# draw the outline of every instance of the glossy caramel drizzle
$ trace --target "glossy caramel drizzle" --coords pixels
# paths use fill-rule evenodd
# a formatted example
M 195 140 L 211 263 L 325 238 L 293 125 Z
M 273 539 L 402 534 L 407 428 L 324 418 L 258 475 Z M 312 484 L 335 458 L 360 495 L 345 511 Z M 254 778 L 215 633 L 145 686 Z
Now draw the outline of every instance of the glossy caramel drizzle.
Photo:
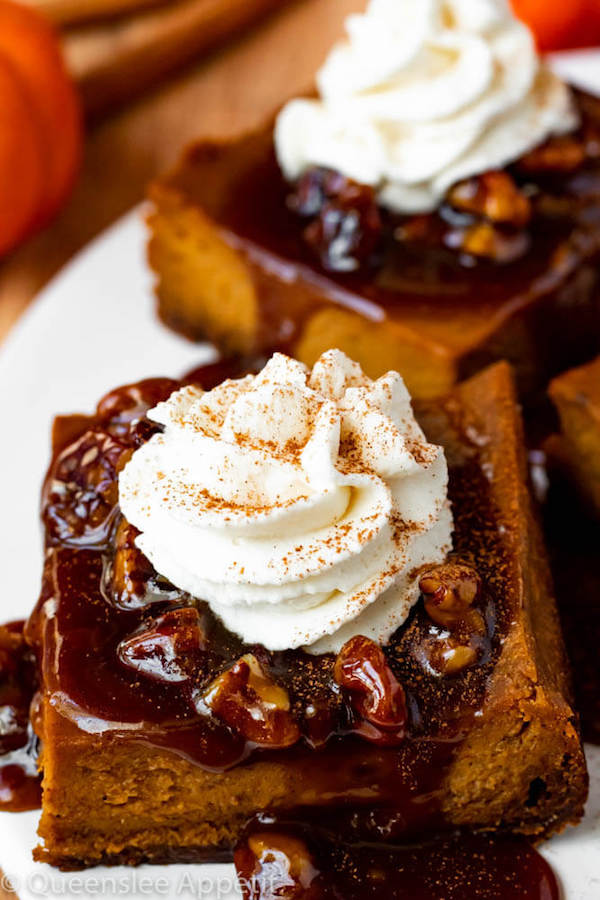
M 224 629 L 205 606 L 161 579 L 135 546 L 135 536 L 117 510 L 117 473 L 132 451 L 157 431 L 144 413 L 178 386 L 174 381 L 156 379 L 114 391 L 100 402 L 96 415 L 60 418 L 55 425 L 53 459 L 44 488 L 43 509 L 47 540 L 42 595 L 25 631 L 30 645 L 37 650 L 45 677 L 42 687 L 54 708 L 85 729 L 91 718 L 101 727 L 172 751 L 216 773 L 242 763 L 251 755 L 286 755 L 304 768 L 310 789 L 331 798 L 318 815 L 323 838 L 315 849 L 308 815 L 300 812 L 302 824 L 256 822 L 236 854 L 241 876 L 249 873 L 248 847 L 258 847 L 253 829 L 259 824 L 267 858 L 275 830 L 306 845 L 313 874 L 307 888 L 267 894 L 260 863 L 248 898 L 289 897 L 370 897 L 376 891 L 384 898 L 433 899 L 434 872 L 443 871 L 449 900 L 459 896 L 456 885 L 469 883 L 472 898 L 509 897 L 490 885 L 506 885 L 509 871 L 530 891 L 517 896 L 553 900 L 558 896 L 547 865 L 523 842 L 494 844 L 486 838 L 446 836 L 438 842 L 401 846 L 407 835 L 442 826 L 439 791 L 455 751 L 481 705 L 508 618 L 501 591 L 503 556 L 501 537 L 490 528 L 472 529 L 472 519 L 484 516 L 486 480 L 477 463 L 476 434 L 450 450 L 452 492 L 458 509 L 456 547 L 459 558 L 484 560 L 476 581 L 468 580 L 455 596 L 455 576 L 464 572 L 464 562 L 450 570 L 449 581 L 429 576 L 422 589 L 430 592 L 384 650 L 354 645 L 337 664 L 333 656 L 314 657 L 299 651 L 269 653 L 259 646 L 246 646 Z M 447 679 L 436 669 L 432 643 L 448 640 L 448 610 L 462 597 L 472 604 L 477 631 L 473 661 Z M 249 702 L 258 704 L 267 689 L 269 702 L 287 696 L 292 731 L 265 719 L 249 738 L 243 716 Z M 19 658 L 28 660 L 14 702 L 22 723 L 18 745 L 30 752 L 27 712 L 35 687 L 27 649 L 21 640 Z M 377 706 L 354 693 L 357 663 L 353 653 L 364 654 L 383 697 Z M 240 364 L 208 368 L 189 376 L 209 388 L 228 374 L 240 375 Z M 33 805 L 40 787 L 35 777 L 26 788 L 12 787 L 13 809 Z M 17 687 L 11 656 L 1 682 L 9 692 Z M 452 422 L 453 409 L 423 412 L 426 429 L 436 416 Z M 346 836 L 343 844 L 328 842 L 327 832 Z M 227 706 L 213 702 L 225 684 Z M 13 771 L 5 766 L 7 785 Z

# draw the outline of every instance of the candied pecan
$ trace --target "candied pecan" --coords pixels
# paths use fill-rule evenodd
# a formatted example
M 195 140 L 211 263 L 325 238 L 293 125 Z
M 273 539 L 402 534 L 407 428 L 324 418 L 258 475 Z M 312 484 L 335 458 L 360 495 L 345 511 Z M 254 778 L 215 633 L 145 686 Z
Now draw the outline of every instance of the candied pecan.
M 583 140 L 575 136 L 555 136 L 542 145 L 534 149 L 524 156 L 516 163 L 516 167 L 519 172 L 530 175 L 559 174 L 569 173 L 578 169 L 584 163 L 586 156 L 586 148 Z
M 288 200 L 290 208 L 303 217 L 313 219 L 304 231 L 304 239 L 318 255 L 324 268 L 333 271 L 354 271 L 367 263 L 377 248 L 382 236 L 382 224 L 374 189 L 369 186 L 358 184 L 333 170 L 317 167 L 308 170 L 299 180 Z
M 152 578 L 154 571 L 148 560 L 135 544 L 135 540 L 139 532 L 124 519 L 121 520 L 116 531 L 114 559 L 110 568 L 111 594 L 117 606 L 124 608 L 137 608 L 144 604 L 148 581 Z
M 76 441 L 64 449 L 54 461 L 46 479 L 43 492 L 43 518 L 50 537 L 68 544 L 76 544 L 83 541 L 88 545 L 94 543 L 100 545 L 106 542 L 115 514 L 118 497 L 118 474 L 130 457 L 131 451 L 124 443 L 103 431 L 95 429 L 86 432 Z
M 319 873 L 314 864 L 309 849 L 304 841 L 289 834 L 267 831 L 253 833 L 237 845 L 234 855 L 235 864 L 243 894 L 244 900 L 263 900 L 279 898 L 283 900 L 320 900 L 324 896 L 316 882 Z
M 504 171 L 492 171 L 473 177 L 458 183 L 450 189 L 447 199 L 453 208 L 488 220 L 496 224 L 510 225 L 516 228 L 523 228 L 529 223 L 532 213 L 531 205 L 528 198 L 520 189 L 512 177 Z
M 181 592 L 176 590 L 166 579 L 156 573 L 152 565 L 135 543 L 139 532 L 122 517 L 115 532 L 114 554 L 111 560 L 107 561 L 102 582 L 102 591 L 106 599 L 112 604 L 122 609 L 138 609 L 151 604 L 178 601 L 181 597 Z
M 529 237 L 527 232 L 523 230 L 511 233 L 503 231 L 490 222 L 483 221 L 464 228 L 450 228 L 444 237 L 444 244 L 452 250 L 457 250 L 469 256 L 493 261 L 499 263 L 509 263 L 521 257 L 526 251 L 529 245 Z
M 481 593 L 481 580 L 476 570 L 465 564 L 457 562 L 447 562 L 425 572 L 420 576 L 419 589 L 423 595 L 425 609 L 430 618 L 437 624 L 443 627 L 452 629 L 467 618 Z
M 145 418 L 147 411 L 165 399 L 180 386 L 177 381 L 165 378 L 153 378 L 119 388 L 106 395 L 99 403 L 97 409 L 98 416 L 102 419 L 110 433 L 122 439 L 132 439 L 135 445 L 145 441 L 160 428 Z
M 187 682 L 193 674 L 195 657 L 204 649 L 205 639 L 198 611 L 193 607 L 182 607 L 167 612 L 163 615 L 146 621 L 137 632 L 120 642 L 117 649 L 117 655 L 122 664 L 154 680 L 162 682 Z
M 292 716 L 289 694 L 267 674 L 254 654 L 246 654 L 213 681 L 197 704 L 198 708 L 207 707 L 214 715 L 240 734 L 248 741 L 258 745 L 279 748 L 291 746 L 300 739 L 300 731 Z
M 315 166 L 308 169 L 295 183 L 293 192 L 288 196 L 287 201 L 289 208 L 302 217 L 311 218 L 319 214 L 327 199 L 337 196 L 343 188 L 346 180 L 344 176 L 338 171 L 324 167 Z
M 423 644 L 422 651 L 429 667 L 438 674 L 449 675 L 454 674 L 474 664 L 482 653 L 482 639 L 485 634 L 485 624 L 482 613 L 474 606 L 481 598 L 482 584 L 478 573 L 471 566 L 458 562 L 449 562 L 438 566 L 422 574 L 418 585 L 423 596 L 425 610 L 432 621 L 444 631 L 437 634 L 430 634 Z
M 394 675 L 380 646 L 364 636 L 355 636 L 348 641 L 339 652 L 334 669 L 334 676 L 338 684 L 349 692 L 352 707 L 362 720 L 353 729 L 367 739 L 375 743 L 395 743 L 404 739 L 407 714 L 404 690 Z
M 37 668 L 34 656 L 24 639 L 22 623 L 16 623 L 0 626 L 0 755 L 13 751 L 27 743 L 31 732 L 29 725 L 29 706 L 36 687 L 37 679 Z
M 339 720 L 337 707 L 331 703 L 322 698 L 313 700 L 302 709 L 302 732 L 307 743 L 313 748 L 323 747 L 333 735 L 339 730 Z
M 419 654 L 425 661 L 428 668 L 436 674 L 446 676 L 455 674 L 473 665 L 479 657 L 481 652 L 480 642 L 472 635 L 456 636 L 458 635 L 444 633 L 444 635 L 430 636 L 426 638 L 419 650 Z

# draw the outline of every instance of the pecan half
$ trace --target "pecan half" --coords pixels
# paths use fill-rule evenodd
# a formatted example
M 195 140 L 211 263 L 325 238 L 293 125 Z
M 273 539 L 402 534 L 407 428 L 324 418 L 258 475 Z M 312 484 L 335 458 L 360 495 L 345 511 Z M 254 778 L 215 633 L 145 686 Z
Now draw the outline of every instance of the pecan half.
M 478 572 L 470 566 L 457 562 L 448 562 L 423 573 L 419 582 L 425 609 L 430 619 L 444 631 L 438 634 L 432 634 L 423 643 L 423 651 L 429 667 L 438 674 L 453 675 L 474 664 L 482 653 L 482 639 L 485 634 L 485 624 L 481 611 L 474 606 L 481 599 L 482 585 Z
M 448 562 L 427 571 L 420 576 L 419 588 L 423 596 L 425 609 L 430 618 L 437 624 L 445 628 L 452 628 L 469 618 L 473 606 L 480 596 L 482 587 L 480 578 L 476 570 L 466 564 L 455 562 Z
M 243 894 L 244 900 L 264 900 L 278 898 L 282 900 L 320 900 L 324 896 L 315 882 L 319 874 L 313 862 L 309 849 L 303 840 L 289 834 L 266 831 L 252 834 L 240 843 L 234 853 L 235 864 Z
M 98 416 L 103 420 L 108 431 L 115 436 L 131 442 L 136 446 L 149 439 L 160 427 L 145 418 L 147 411 L 165 399 L 179 387 L 179 382 L 165 378 L 154 378 L 118 388 L 103 397 L 97 407 Z
M 294 192 L 288 199 L 288 205 L 301 216 L 312 219 L 304 231 L 304 239 L 318 255 L 324 268 L 331 271 L 350 272 L 358 269 L 367 263 L 377 248 L 382 236 L 382 223 L 374 189 L 369 186 L 359 184 L 333 170 L 321 167 L 314 167 L 306 172 L 296 184 Z
M 122 664 L 154 680 L 162 682 L 185 682 L 190 679 L 194 669 L 194 657 L 204 649 L 204 636 L 198 611 L 192 607 L 182 607 L 168 612 L 161 616 L 149 620 L 135 633 L 120 643 L 117 650 L 118 657 Z
M 338 730 L 339 726 L 339 711 L 337 706 L 323 698 L 313 698 L 302 710 L 301 730 L 308 745 L 314 749 L 323 747 Z
M 335 665 L 334 676 L 338 684 L 348 692 L 352 707 L 361 719 L 353 730 L 374 743 L 393 744 L 404 740 L 407 715 L 405 693 L 392 671 L 381 647 L 371 640 L 363 636 L 357 636 L 350 639 L 340 650 Z
M 152 565 L 135 543 L 139 532 L 122 517 L 116 530 L 113 558 L 106 563 L 102 586 L 104 596 L 112 604 L 121 609 L 130 610 L 137 609 L 156 603 L 168 603 L 181 600 L 181 592 L 177 591 L 166 579 L 156 573 Z
M 144 605 L 147 581 L 153 576 L 153 568 L 147 559 L 135 544 L 135 540 L 139 532 L 123 518 L 117 529 L 115 539 L 115 551 L 111 571 L 112 592 L 117 605 L 122 608 L 134 608 Z
M 76 544 L 84 540 L 87 545 L 94 543 L 101 545 L 107 541 L 114 518 L 118 496 L 118 474 L 130 457 L 131 451 L 125 444 L 101 430 L 90 430 L 60 453 L 52 465 L 46 480 L 43 493 L 43 517 L 50 537 L 68 544 Z
M 555 136 L 542 145 L 534 149 L 524 156 L 515 164 L 518 171 L 528 175 L 563 174 L 577 170 L 584 163 L 586 156 L 586 147 L 582 140 L 574 136 Z
M 29 710 L 30 702 L 35 690 L 37 679 L 37 668 L 34 655 L 26 643 L 23 634 L 22 624 L 17 622 L 0 627 L 0 755 L 9 753 L 25 745 L 29 739 L 30 734 L 29 719 Z
M 463 670 L 475 664 L 480 654 L 480 648 L 471 636 L 446 635 L 443 637 L 439 636 L 426 638 L 422 646 L 421 651 L 427 663 L 428 668 L 439 675 L 447 676 L 457 674 Z
M 527 250 L 530 244 L 530 239 L 527 231 L 523 230 L 510 233 L 501 230 L 492 223 L 487 221 L 482 221 L 464 228 L 450 228 L 444 236 L 444 244 L 450 249 L 464 253 L 471 257 L 490 260 L 497 263 L 509 263 L 521 257 Z
M 264 670 L 254 654 L 246 654 L 214 680 L 202 697 L 201 703 L 216 716 L 249 741 L 258 745 L 279 748 L 291 746 L 300 739 L 300 729 L 292 717 L 290 699 L 286 690 L 275 682 Z
M 504 171 L 490 171 L 458 183 L 450 189 L 447 199 L 453 208 L 485 219 L 495 224 L 510 225 L 517 229 L 525 227 L 531 219 L 532 211 L 529 199 L 520 189 L 512 177 Z

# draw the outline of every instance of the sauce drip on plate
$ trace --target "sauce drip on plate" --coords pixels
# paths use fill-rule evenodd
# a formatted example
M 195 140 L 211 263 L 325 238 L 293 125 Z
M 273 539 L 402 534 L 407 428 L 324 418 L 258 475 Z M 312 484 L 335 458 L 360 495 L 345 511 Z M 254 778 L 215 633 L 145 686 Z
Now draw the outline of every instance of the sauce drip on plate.
M 0 627 L 0 811 L 21 811 L 39 808 L 41 795 L 40 778 L 37 772 L 37 741 L 30 720 L 30 707 L 36 688 L 36 670 L 33 654 L 23 639 L 23 622 L 18 621 Z
M 376 897 L 380 900 L 466 900 L 559 900 L 560 892 L 556 879 L 546 861 L 522 838 L 497 838 L 460 832 L 399 846 L 351 843 L 339 838 L 338 825 L 330 832 L 327 820 L 317 825 L 279 823 L 272 819 L 263 818 L 250 826 L 235 852 L 236 867 L 245 900 L 365 900 Z

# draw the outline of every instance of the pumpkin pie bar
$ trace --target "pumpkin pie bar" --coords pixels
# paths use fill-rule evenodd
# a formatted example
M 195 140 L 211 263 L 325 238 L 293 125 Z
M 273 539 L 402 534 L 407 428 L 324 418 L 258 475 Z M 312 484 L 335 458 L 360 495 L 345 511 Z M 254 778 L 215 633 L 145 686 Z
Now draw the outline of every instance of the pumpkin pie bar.
M 269 353 L 278 348 L 310 365 L 329 347 L 337 346 L 359 362 L 373 378 L 392 368 L 401 370 L 413 397 L 443 395 L 456 383 L 492 362 L 505 358 L 514 366 L 521 396 L 534 397 L 554 374 L 591 358 L 600 346 L 600 296 L 598 280 L 600 253 L 600 170 L 597 153 L 600 124 L 600 100 L 576 92 L 573 102 L 579 123 L 570 133 L 552 137 L 505 166 L 462 178 L 448 187 L 435 209 L 422 213 L 397 212 L 383 205 L 380 192 L 337 170 L 334 162 L 309 166 L 295 179 L 283 173 L 276 149 L 277 129 L 271 121 L 259 131 L 233 140 L 200 142 L 188 148 L 176 168 L 151 186 L 149 261 L 155 272 L 159 316 L 168 326 L 194 340 L 210 339 L 226 354 Z
M 600 570 L 598 566 L 598 548 L 600 540 L 600 358 L 590 363 L 569 371 L 553 380 L 550 385 L 550 396 L 558 412 L 560 431 L 550 435 L 543 443 L 548 478 L 544 509 L 545 529 L 561 618 L 569 655 L 577 675 L 575 684 L 576 704 L 581 716 L 584 737 L 592 743 L 600 743 L 600 672 L 597 662 L 597 636 L 600 631 Z
M 590 363 L 567 372 L 553 380 L 550 385 L 549 392 L 558 412 L 561 426 L 561 436 L 557 439 L 553 439 L 553 443 L 580 487 L 582 496 L 596 511 L 600 512 L 600 356 Z
M 55 422 L 53 457 L 42 496 L 46 551 L 41 599 L 25 631 L 40 660 L 41 690 L 34 724 L 42 740 L 43 806 L 36 859 L 67 869 L 101 864 L 211 860 L 229 858 L 247 820 L 263 811 L 291 813 L 299 809 L 342 815 L 365 840 L 404 835 L 449 825 L 543 837 L 579 820 L 587 792 L 587 774 L 546 557 L 528 488 L 522 428 L 510 366 L 498 363 L 454 388 L 444 399 L 416 403 L 415 413 L 429 443 L 415 425 L 403 464 L 427 468 L 442 447 L 447 461 L 454 526 L 453 552 L 409 573 L 418 586 L 416 600 L 405 619 L 386 641 L 378 641 L 365 618 L 363 633 L 346 639 L 343 647 L 272 649 L 233 630 L 252 627 L 251 618 L 229 622 L 226 610 L 176 586 L 150 562 L 156 550 L 151 531 L 132 526 L 119 507 L 119 489 L 130 466 L 159 463 L 170 429 L 161 410 L 174 409 L 172 423 L 184 423 L 190 397 L 205 410 L 213 387 L 228 371 L 200 370 L 182 384 L 161 378 L 120 388 L 102 399 L 93 415 L 60 417 Z M 277 646 L 277 634 L 296 625 L 275 610 L 263 641 Z M 208 516 L 221 516 L 224 510 L 199 491 L 194 500 Z M 200 553 L 198 575 L 209 586 L 214 558 Z M 394 532 L 397 541 L 412 540 L 410 519 L 405 516 Z M 373 388 L 384 406 L 394 383 L 385 378 Z M 298 621 L 316 622 L 318 611 L 298 607 Z M 342 436 L 344 459 L 357 460 L 355 446 Z M 229 397 L 240 382 L 226 381 L 219 397 Z M 138 500 L 143 513 L 146 503 L 128 490 L 127 509 Z M 175 485 L 164 471 L 164 498 Z M 329 382 L 331 395 L 339 396 L 339 381 Z M 363 386 L 348 394 L 358 403 Z M 298 453 L 287 441 L 285 453 Z

